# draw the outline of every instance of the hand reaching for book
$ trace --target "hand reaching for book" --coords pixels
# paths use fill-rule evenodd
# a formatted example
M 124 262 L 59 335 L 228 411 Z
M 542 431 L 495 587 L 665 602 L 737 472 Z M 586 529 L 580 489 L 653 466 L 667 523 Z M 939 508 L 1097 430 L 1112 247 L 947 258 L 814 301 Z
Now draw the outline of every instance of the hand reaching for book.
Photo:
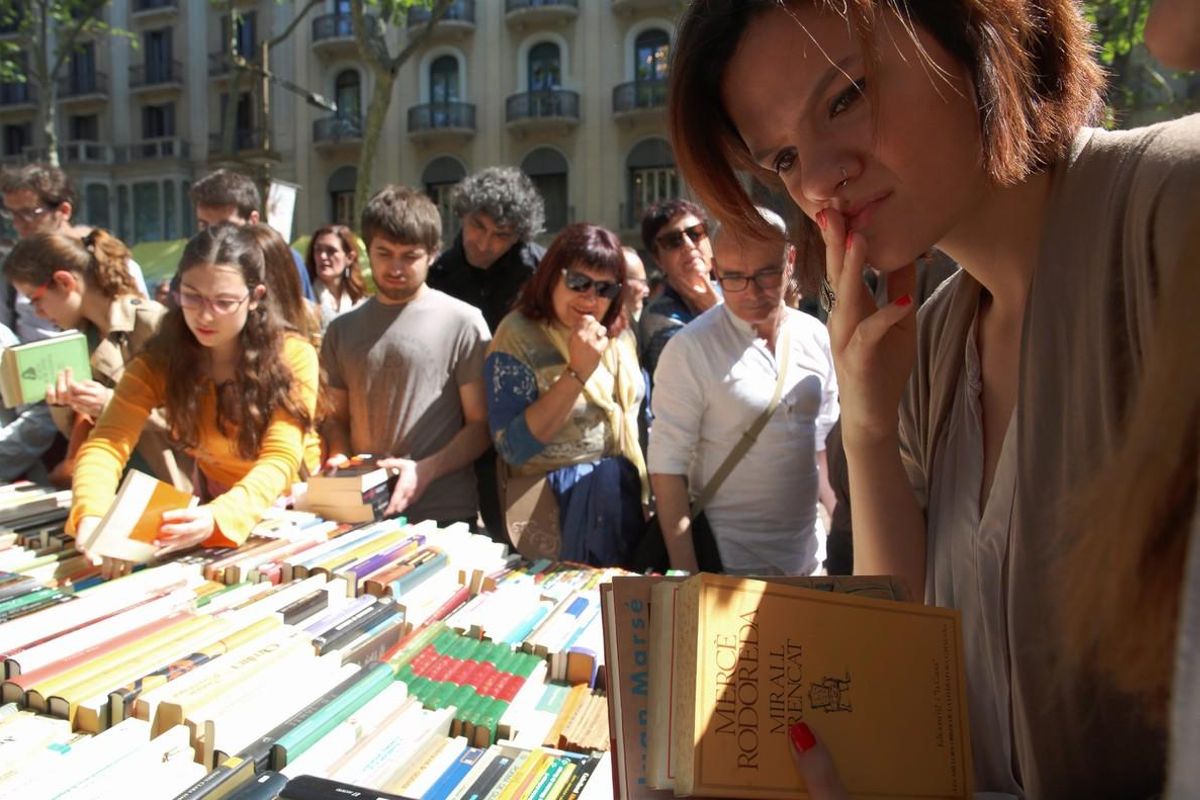
M 378 459 L 377 464 L 381 467 L 387 469 L 391 475 L 396 476 L 396 482 L 388 505 L 385 512 L 385 516 L 390 516 L 401 513 L 420 498 L 427 485 L 427 480 L 423 477 L 418 462 L 409 459 L 397 458 Z
M 214 533 L 215 525 L 210 506 L 204 505 L 191 507 L 163 512 L 159 535 L 155 542 L 157 548 L 156 555 L 162 555 L 200 545 Z
M 809 797 L 813 800 L 845 800 L 848 796 L 827 749 L 815 736 L 808 725 L 802 722 L 792 725 L 789 729 L 790 750 L 797 769 L 804 781 Z
M 103 412 L 113 394 L 113 390 L 94 380 L 79 382 L 71 381 L 69 391 L 67 403 L 74 411 L 87 417 L 93 421 L 97 420 Z

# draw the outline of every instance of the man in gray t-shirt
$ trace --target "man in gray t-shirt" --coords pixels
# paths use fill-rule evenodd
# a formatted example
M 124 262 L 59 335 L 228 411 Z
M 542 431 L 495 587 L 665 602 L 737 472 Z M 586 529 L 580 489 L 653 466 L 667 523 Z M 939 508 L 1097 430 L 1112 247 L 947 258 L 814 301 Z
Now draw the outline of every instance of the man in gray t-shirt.
M 327 374 L 333 410 L 323 428 L 332 466 L 353 454 L 374 454 L 398 476 L 387 513 L 403 513 L 412 521 L 432 519 L 442 523 L 477 520 L 478 506 L 473 462 L 489 445 L 482 365 L 490 334 L 479 310 L 425 285 L 426 273 L 440 246 L 441 221 L 436 207 L 423 195 L 405 187 L 390 186 L 373 197 L 362 214 L 362 230 L 379 295 L 331 322 L 322 345 L 321 362 Z

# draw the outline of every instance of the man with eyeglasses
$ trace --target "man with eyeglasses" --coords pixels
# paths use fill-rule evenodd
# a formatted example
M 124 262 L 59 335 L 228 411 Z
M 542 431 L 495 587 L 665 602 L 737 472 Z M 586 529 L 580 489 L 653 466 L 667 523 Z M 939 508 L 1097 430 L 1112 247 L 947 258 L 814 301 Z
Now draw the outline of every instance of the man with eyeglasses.
M 639 324 L 639 339 L 642 364 L 653 379 L 660 354 L 669 339 L 699 315 L 721 302 L 721 296 L 711 279 L 713 251 L 704 211 L 697 205 L 689 201 L 678 199 L 655 204 L 644 215 L 641 224 L 643 243 L 666 275 L 666 286 L 661 295 L 644 308 Z
M 838 392 L 828 334 L 818 319 L 787 306 L 784 299 L 795 269 L 796 251 L 788 242 L 785 223 L 774 211 L 758 210 L 778 236 L 766 241 L 723 231 L 715 243 L 715 267 L 725 303 L 706 312 L 672 338 L 660 355 L 652 404 L 655 418 L 650 434 L 648 468 L 672 568 L 695 571 L 697 564 L 691 536 L 690 505 L 757 418 L 769 408 L 782 372 L 780 400 L 762 430 L 704 509 L 727 573 L 807 575 L 818 569 L 817 500 L 831 510 L 833 501 L 824 473 L 825 438 L 839 415 Z
M 76 194 L 70 178 L 59 168 L 37 163 L 4 170 L 0 177 L 0 193 L 4 197 L 0 215 L 14 230 L 19 238 L 25 239 L 40 233 L 60 233 L 82 239 L 92 231 L 90 226 L 72 224 L 71 219 L 76 206 Z M 0 322 L 11 328 L 22 342 L 43 339 L 59 330 L 52 323 L 37 316 L 28 299 L 22 296 L 6 283 L 4 287 L 4 301 L 0 306 Z M 148 296 L 141 268 L 131 257 L 126 264 L 142 296 Z

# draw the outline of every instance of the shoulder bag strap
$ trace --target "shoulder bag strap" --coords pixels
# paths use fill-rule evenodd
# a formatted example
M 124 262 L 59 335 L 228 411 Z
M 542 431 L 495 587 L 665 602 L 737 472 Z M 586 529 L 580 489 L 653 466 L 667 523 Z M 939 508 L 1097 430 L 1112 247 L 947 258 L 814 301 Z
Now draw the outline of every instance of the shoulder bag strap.
M 790 334 L 785 315 L 780 332 L 783 338 L 777 378 L 773 396 L 769 404 L 744 434 L 710 479 L 691 507 L 691 516 L 694 520 L 702 511 L 734 469 L 755 442 L 777 408 L 780 400 L 790 360 Z

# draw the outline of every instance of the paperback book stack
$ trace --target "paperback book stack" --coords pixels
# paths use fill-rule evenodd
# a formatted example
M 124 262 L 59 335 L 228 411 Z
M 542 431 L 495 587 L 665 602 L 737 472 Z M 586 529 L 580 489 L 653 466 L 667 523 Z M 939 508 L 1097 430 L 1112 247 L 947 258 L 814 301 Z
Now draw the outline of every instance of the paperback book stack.
M 308 481 L 304 504 L 305 508 L 327 519 L 353 523 L 367 522 L 382 518 L 389 502 L 391 484 L 388 471 L 378 465 L 374 457 L 365 455 L 355 457 L 341 466 L 330 470 L 328 474 L 314 475 Z

